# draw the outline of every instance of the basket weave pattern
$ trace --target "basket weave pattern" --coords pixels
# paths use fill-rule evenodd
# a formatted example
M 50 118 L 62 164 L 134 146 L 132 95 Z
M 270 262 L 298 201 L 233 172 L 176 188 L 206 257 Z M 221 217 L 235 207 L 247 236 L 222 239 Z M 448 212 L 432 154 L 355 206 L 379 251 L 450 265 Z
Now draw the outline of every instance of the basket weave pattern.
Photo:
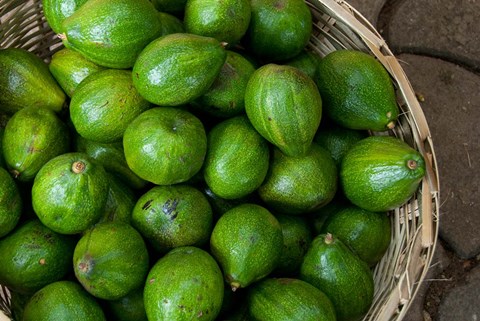
M 389 131 L 388 135 L 395 136 L 403 140 L 422 154 L 426 161 L 427 173 L 418 190 L 407 204 L 391 212 L 392 240 L 390 248 L 374 269 L 375 293 L 373 305 L 364 320 L 386 321 L 391 320 L 402 320 L 419 287 L 431 263 L 438 233 L 439 187 L 437 167 L 432 141 L 425 117 L 408 80 L 398 61 L 389 49 L 385 42 L 375 29 L 362 15 L 343 0 L 306 0 L 313 15 L 314 25 L 309 47 L 323 57 L 332 51 L 340 49 L 354 49 L 366 52 L 376 57 L 384 66 L 390 74 L 396 89 L 398 102 L 401 109 L 401 115 L 394 130 Z M 61 42 L 49 27 L 42 13 L 41 0 L 0 0 L 0 48 L 21 47 L 33 52 L 48 62 L 52 55 L 62 47 Z M 7 289 L 0 285 L 0 309 L 9 314 L 10 303 Z

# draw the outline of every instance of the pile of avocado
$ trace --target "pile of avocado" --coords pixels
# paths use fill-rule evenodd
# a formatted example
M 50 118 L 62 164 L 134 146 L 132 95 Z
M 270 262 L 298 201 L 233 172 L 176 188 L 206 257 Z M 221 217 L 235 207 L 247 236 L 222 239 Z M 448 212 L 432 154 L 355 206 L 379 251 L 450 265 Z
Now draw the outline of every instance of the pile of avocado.
M 296 0 L 43 0 L 43 11 L 48 24 L 63 42 L 47 63 L 25 49 L 0 49 L 0 283 L 11 290 L 11 317 L 17 321 L 98 320 L 284 320 L 357 321 L 366 315 L 372 303 L 375 290 L 372 270 L 390 247 L 392 210 L 411 199 L 426 171 L 422 155 L 400 139 L 387 134 L 397 123 L 399 112 L 394 86 L 386 70 L 372 55 L 353 49 L 336 50 L 322 58 L 308 44 L 312 30 L 312 15 L 307 2 Z

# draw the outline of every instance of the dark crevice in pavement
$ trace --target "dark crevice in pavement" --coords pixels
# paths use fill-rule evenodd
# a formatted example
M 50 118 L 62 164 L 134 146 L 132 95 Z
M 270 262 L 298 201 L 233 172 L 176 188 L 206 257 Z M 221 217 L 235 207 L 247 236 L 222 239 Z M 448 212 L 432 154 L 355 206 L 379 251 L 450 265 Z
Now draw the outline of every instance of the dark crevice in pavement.
M 460 57 L 449 52 L 445 52 L 436 50 L 431 48 L 413 47 L 403 47 L 389 46 L 393 53 L 397 56 L 401 54 L 411 54 L 433 58 L 440 59 L 450 63 L 455 64 L 473 73 L 480 74 L 480 66 L 478 61 L 473 61 L 465 57 Z
M 389 24 L 391 20 L 393 15 L 397 9 L 406 0 L 387 0 L 386 2 L 380 11 L 377 22 L 377 29 L 382 35 L 385 40 L 389 43 Z

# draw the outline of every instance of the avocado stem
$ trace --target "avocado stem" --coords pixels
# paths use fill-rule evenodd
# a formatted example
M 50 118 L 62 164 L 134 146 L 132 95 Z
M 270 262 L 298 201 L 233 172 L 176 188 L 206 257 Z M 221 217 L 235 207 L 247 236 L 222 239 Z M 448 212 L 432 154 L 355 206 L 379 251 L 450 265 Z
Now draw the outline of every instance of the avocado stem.
M 10 172 L 15 179 L 16 179 L 20 176 L 20 172 L 18 170 L 14 169 L 13 168 Z
M 325 241 L 324 239 L 325 244 L 332 244 L 334 240 L 333 239 L 333 235 L 331 233 L 327 233 L 325 237 Z
M 62 40 L 62 41 L 67 39 L 66 34 L 64 33 L 60 33 L 62 34 L 57 34 L 57 37 Z
M 390 121 L 387 125 L 386 127 L 391 130 L 392 129 L 395 127 L 395 123 L 394 121 Z
M 233 292 L 235 292 L 239 287 L 240 289 L 240 283 L 238 282 L 231 282 L 230 284 Z
M 82 173 L 85 169 L 86 168 L 86 164 L 82 161 L 75 161 L 72 165 L 72 171 L 77 174 L 78 174 Z
M 407 167 L 412 170 L 415 170 L 418 166 L 417 162 L 414 160 L 408 160 L 407 163 Z

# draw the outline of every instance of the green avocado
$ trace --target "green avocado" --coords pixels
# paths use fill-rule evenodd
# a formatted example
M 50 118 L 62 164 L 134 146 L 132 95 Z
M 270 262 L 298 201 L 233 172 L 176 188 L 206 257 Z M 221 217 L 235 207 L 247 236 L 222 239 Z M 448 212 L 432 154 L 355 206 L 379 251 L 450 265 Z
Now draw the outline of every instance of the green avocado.
M 298 157 L 293 157 L 285 155 L 278 149 L 274 149 L 272 158 L 268 173 L 264 181 L 258 190 L 259 197 L 273 210 L 279 213 L 290 214 L 304 214 L 315 210 L 329 203 L 335 195 L 337 190 L 337 179 L 338 175 L 336 166 L 328 151 L 314 143 L 306 156 Z
M 361 130 L 385 131 L 394 127 L 399 113 L 396 97 L 392 81 L 388 73 L 381 63 L 372 56 L 364 52 L 353 50 L 338 50 L 332 52 L 319 61 L 316 82 L 324 102 L 325 113 L 334 121 L 344 127 Z
M 97 224 L 85 232 L 75 247 L 73 258 L 73 265 L 76 278 L 89 293 L 98 298 L 109 300 L 115 300 L 125 296 L 130 292 L 142 286 L 149 269 L 149 257 L 146 245 L 140 233 L 128 224 L 117 221 L 109 221 Z
M 222 1 L 214 0 L 188 0 L 185 9 L 184 21 L 187 32 L 203 36 L 212 37 L 219 41 L 234 45 L 243 37 L 246 32 L 250 22 L 251 14 L 251 9 L 250 0 L 226 0 Z
M 203 169 L 205 181 L 212 191 L 217 195 L 225 199 L 235 199 L 244 197 L 253 192 L 261 185 L 265 178 L 269 167 L 269 149 L 267 141 L 257 133 L 246 116 L 239 116 L 225 120 L 220 123 L 209 132 L 207 145 L 208 147 Z
M 195 108 L 212 116 L 220 118 L 227 118 L 239 115 L 245 113 L 245 93 L 248 82 L 255 70 L 254 65 L 240 54 L 232 51 L 227 51 L 227 58 L 218 76 L 206 93 L 191 103 Z
M 389 247 L 391 240 L 391 223 L 389 218 L 385 212 L 373 212 L 365 210 L 353 205 L 341 209 L 329 217 L 322 228 L 322 233 L 330 233 L 334 235 L 344 243 L 365 262 L 372 267 L 381 259 Z
M 164 12 L 180 16 L 183 15 L 183 14 L 187 0 L 151 0 L 153 4 L 158 11 Z
M 32 189 L 32 203 L 35 213 L 46 226 L 59 233 L 66 234 L 76 234 L 85 230 L 98 221 L 102 216 L 108 195 L 108 178 L 103 166 L 85 154 L 81 153 L 67 153 L 53 158 L 42 167 L 35 178 Z
M 352 203 L 364 209 L 375 212 L 379 212 L 391 210 L 404 204 L 413 194 L 417 189 L 426 171 L 424 158 L 420 153 L 398 138 L 390 136 L 371 136 L 365 138 L 353 145 L 343 158 L 340 170 L 340 182 L 345 195 Z
M 264 207 L 254 204 L 242 204 L 226 212 L 217 222 L 213 230 L 210 241 L 211 252 L 222 268 L 226 282 L 229 283 L 233 291 L 246 287 L 252 283 L 266 276 L 274 270 L 278 264 L 283 246 L 283 238 L 280 224 L 276 218 Z
M 19 221 L 22 213 L 23 204 L 17 184 L 7 171 L 4 168 L 0 167 L 0 238 L 2 238 L 13 230 Z
M 49 71 L 47 65 L 38 57 L 34 54 L 24 49 L 11 48 L 0 49 L 0 69 L 2 72 L 0 75 L 0 112 L 12 114 L 21 109 L 27 107 L 43 107 L 58 112 L 64 107 L 66 96 Z
M 331 234 L 320 234 L 313 241 L 303 261 L 300 272 L 300 279 L 301 279 L 313 285 L 326 294 L 333 303 L 338 321 L 356 321 L 361 319 L 367 312 L 373 302 L 374 286 L 373 276 L 367 264 L 361 260 L 343 243 L 337 238 Z
M 5 129 L 3 140 L 3 154 L 8 168 L 15 178 L 21 181 L 32 181 L 43 165 L 53 158 L 69 151 L 70 145 L 69 132 L 65 123 L 50 109 L 35 107 L 26 107 L 16 112 L 9 121 Z
M 0 284 L 8 287 L 15 291 L 23 293 L 33 293 L 50 283 L 54 282 L 63 278 L 67 273 L 71 271 L 71 263 L 75 242 L 74 240 L 67 236 L 58 234 L 45 226 L 38 220 L 27 221 L 4 238 L 0 240 L 0 256 L 2 259 L 2 264 L 0 264 Z
M 261 67 L 254 72 L 248 83 L 245 94 L 245 108 L 247 116 L 255 128 L 263 137 L 276 146 L 284 153 L 290 156 L 302 156 L 308 152 L 322 117 L 322 99 L 313 80 L 297 68 L 284 65 L 269 64 Z
M 248 49 L 256 55 L 268 61 L 276 61 L 287 60 L 294 57 L 302 51 L 309 41 L 312 29 L 312 16 L 308 6 L 304 0 L 252 0 L 251 3 L 252 10 L 251 19 L 244 41 Z
M 146 314 L 143 297 L 143 283 L 140 288 L 132 291 L 125 296 L 119 299 L 115 300 L 110 300 L 106 301 L 106 309 L 107 315 L 109 320 L 122 321 L 148 321 Z
M 176 17 L 168 13 L 162 12 L 158 12 L 158 18 L 160 19 L 162 27 L 161 36 L 164 36 L 169 34 L 178 33 L 184 33 L 185 31 L 183 21 Z
M 130 187 L 134 189 L 140 189 L 146 186 L 147 182 L 134 173 L 128 166 L 126 161 L 123 147 L 123 143 L 119 142 L 111 143 L 100 143 L 88 140 L 76 134 L 75 141 L 75 151 L 87 154 L 90 157 L 94 159 L 103 166 L 106 171 L 114 175 L 120 179 Z
M 101 321 L 106 321 L 104 313 L 98 302 L 83 289 L 78 283 L 71 281 L 57 281 L 46 286 L 34 294 L 25 307 L 23 321 L 41 321 L 64 320 Z
M 44 16 L 52 30 L 57 34 L 63 32 L 62 25 L 63 21 L 68 17 L 72 15 L 77 9 L 89 0 L 42 0 L 42 4 Z
M 312 285 L 302 280 L 290 278 L 267 278 L 253 285 L 248 292 L 248 305 L 250 314 L 255 320 L 272 321 L 336 321 L 336 316 L 333 304 L 327 296 L 321 291 Z
M 188 246 L 174 249 L 157 261 L 150 271 L 145 284 L 144 299 L 148 321 L 175 320 L 190 320 L 199 319 L 207 321 L 215 320 L 220 311 L 224 294 L 224 285 L 222 273 L 217 263 L 211 255 L 205 251 L 195 247 Z
M 132 189 L 128 186 L 121 180 L 117 177 L 112 174 L 108 173 L 107 174 L 109 182 L 109 190 L 107 199 L 103 215 L 99 222 L 108 221 L 120 221 L 125 223 L 130 224 L 133 209 L 137 200 L 137 198 Z
M 96 64 L 105 67 L 123 69 L 132 67 L 139 54 L 145 46 L 161 34 L 161 24 L 154 6 L 147 0 L 89 0 L 71 15 L 63 21 L 61 28 L 63 32 L 60 36 L 64 44 L 68 48 L 74 49 Z
M 314 80 L 318 69 L 318 64 L 321 59 L 317 54 L 312 51 L 304 50 L 301 53 L 290 59 L 283 64 L 298 68 Z
M 132 213 L 132 224 L 146 239 L 150 241 L 155 249 L 162 253 L 167 252 L 173 248 L 183 246 L 196 246 L 201 247 L 207 243 L 213 227 L 213 219 L 212 210 L 210 205 L 204 194 L 195 188 L 188 185 L 177 184 L 168 186 L 155 186 L 140 197 L 135 206 Z
M 121 141 L 126 127 L 140 114 L 151 107 L 150 103 L 143 98 L 135 88 L 132 81 L 131 71 L 123 70 L 108 69 L 94 73 L 85 79 L 77 88 L 70 102 L 70 117 L 77 133 L 86 139 L 102 143 L 109 143 Z
M 53 54 L 53 55 L 49 64 L 49 69 L 51 73 L 67 95 L 71 97 L 80 83 L 88 76 L 94 73 L 106 69 L 88 60 L 80 53 L 74 50 L 66 48 L 64 48 Z
M 226 51 L 219 41 L 213 38 L 183 33 L 177 33 L 164 36 L 152 41 L 140 54 L 133 68 L 133 81 L 136 88 L 145 99 L 159 106 L 178 106 L 192 101 L 205 93 L 210 87 L 218 75 L 226 59 Z

